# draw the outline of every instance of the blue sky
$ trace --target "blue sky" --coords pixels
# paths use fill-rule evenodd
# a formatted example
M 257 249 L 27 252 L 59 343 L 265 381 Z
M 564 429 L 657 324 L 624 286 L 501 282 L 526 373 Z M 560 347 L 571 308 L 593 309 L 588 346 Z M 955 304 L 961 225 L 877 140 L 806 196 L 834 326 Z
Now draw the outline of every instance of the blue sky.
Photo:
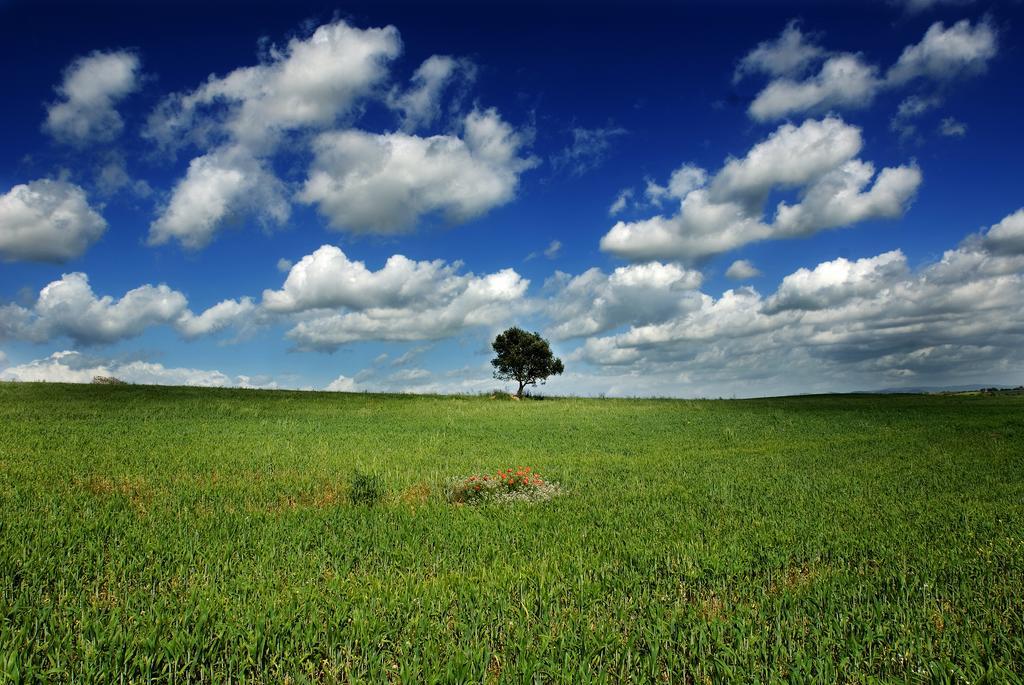
M 99 373 L 144 382 L 427 392 L 472 392 L 491 389 L 489 342 L 505 326 L 517 324 L 548 336 L 568 371 L 543 390 L 560 394 L 739 396 L 961 384 L 1024 383 L 1024 198 L 1020 197 L 1021 3 L 1007 0 L 881 0 L 873 3 L 466 3 L 113 3 L 0 2 L 0 59 L 8 68 L 0 151 L 0 379 L 87 381 Z

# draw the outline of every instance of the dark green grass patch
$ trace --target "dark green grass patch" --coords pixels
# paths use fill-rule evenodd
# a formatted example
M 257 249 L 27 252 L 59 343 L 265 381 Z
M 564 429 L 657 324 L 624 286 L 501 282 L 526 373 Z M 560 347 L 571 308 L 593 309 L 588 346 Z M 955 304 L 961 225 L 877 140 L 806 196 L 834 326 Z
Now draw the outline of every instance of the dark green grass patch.
M 743 401 L 590 400 L 549 398 L 544 402 L 499 402 L 483 399 L 106 386 L 0 385 L 0 680 L 35 682 L 340 682 L 1020 682 L 1024 653 L 1024 397 L 842 396 Z M 560 497 L 526 506 L 456 507 L 444 497 L 449 479 L 526 463 L 563 486 Z M 375 507 L 351 504 L 354 472 L 380 479 Z

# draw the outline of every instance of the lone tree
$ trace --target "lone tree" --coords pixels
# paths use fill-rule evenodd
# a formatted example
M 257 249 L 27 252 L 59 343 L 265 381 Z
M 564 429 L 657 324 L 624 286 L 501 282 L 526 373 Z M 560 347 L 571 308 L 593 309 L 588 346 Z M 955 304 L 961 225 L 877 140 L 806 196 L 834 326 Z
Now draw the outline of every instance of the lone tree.
M 536 385 L 538 381 L 544 382 L 549 376 L 562 374 L 565 369 L 561 360 L 554 357 L 548 342 L 537 333 L 530 333 L 517 327 L 512 327 L 499 334 L 492 343 L 492 347 L 497 356 L 490 363 L 495 367 L 494 378 L 501 380 L 516 380 L 519 384 L 516 396 L 521 399 L 525 385 Z

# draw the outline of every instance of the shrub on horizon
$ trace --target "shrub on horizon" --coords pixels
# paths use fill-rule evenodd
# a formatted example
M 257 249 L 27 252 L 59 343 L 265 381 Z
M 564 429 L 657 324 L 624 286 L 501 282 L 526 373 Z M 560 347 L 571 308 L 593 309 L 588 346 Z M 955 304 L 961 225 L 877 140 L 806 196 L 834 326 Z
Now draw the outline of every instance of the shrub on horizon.
M 98 376 L 93 376 L 92 384 L 115 385 L 127 385 L 128 383 L 116 377 L 110 376 Z

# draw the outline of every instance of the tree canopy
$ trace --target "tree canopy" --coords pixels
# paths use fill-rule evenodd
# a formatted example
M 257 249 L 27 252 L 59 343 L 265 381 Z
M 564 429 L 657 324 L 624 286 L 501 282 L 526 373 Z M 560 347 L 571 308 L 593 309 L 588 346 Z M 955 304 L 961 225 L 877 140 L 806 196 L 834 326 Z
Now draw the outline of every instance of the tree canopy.
M 495 367 L 494 378 L 501 380 L 515 380 L 519 385 L 516 396 L 521 398 L 524 388 L 528 385 L 536 385 L 539 381 L 543 383 L 549 376 L 563 374 L 564 368 L 562 361 L 554 356 L 547 341 L 536 332 L 531 333 L 517 327 L 512 327 L 499 334 L 492 343 L 492 347 L 497 356 L 490 363 Z

